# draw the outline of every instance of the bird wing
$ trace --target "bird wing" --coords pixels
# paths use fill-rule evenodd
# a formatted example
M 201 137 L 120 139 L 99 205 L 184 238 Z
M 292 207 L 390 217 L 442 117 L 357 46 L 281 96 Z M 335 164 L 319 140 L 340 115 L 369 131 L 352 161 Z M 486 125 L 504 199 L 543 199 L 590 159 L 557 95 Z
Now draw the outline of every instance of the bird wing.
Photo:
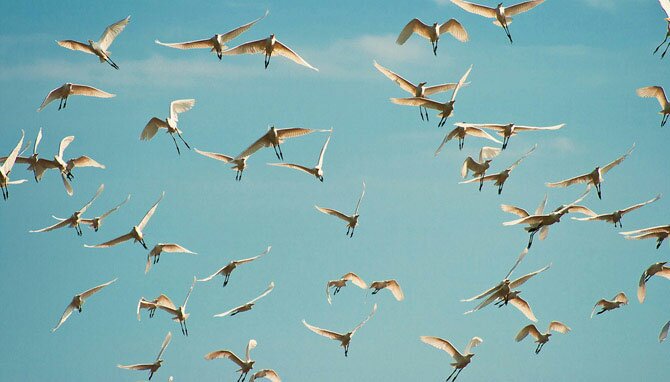
M 132 233 L 128 233 L 126 234 L 106 242 L 96 245 L 84 245 L 85 247 L 90 248 L 106 248 L 111 247 L 123 242 L 133 239 L 134 237 Z
M 500 148 L 488 147 L 485 146 L 480 149 L 479 157 L 479 161 L 481 162 L 494 158 L 500 154 L 501 150 Z
M 188 300 L 197 281 L 196 277 L 194 276 L 192 284 L 190 287 L 189 292 L 188 292 L 182 305 L 182 307 L 184 311 L 186 310 L 186 306 L 188 302 Z
M 98 168 L 105 169 L 105 166 L 101 164 L 89 157 L 84 155 L 77 158 L 74 158 L 67 161 L 67 169 L 70 170 L 77 167 L 93 167 Z
M 468 12 L 488 18 L 496 18 L 496 9 L 485 6 L 460 0 L 451 0 L 451 2 Z
M 159 198 L 149 210 L 145 215 L 137 227 L 141 231 L 143 230 L 153 215 L 158 205 L 164 196 L 165 193 L 164 190 Z
M 176 100 L 171 102 L 170 107 L 170 118 L 175 121 L 178 121 L 178 115 L 191 109 L 192 109 L 195 104 L 195 99 L 184 99 L 180 100 Z
M 500 295 L 499 292 L 501 291 L 495 291 L 497 292 L 491 295 L 472 309 L 464 313 L 465 314 L 469 314 L 479 310 L 492 303 L 496 300 L 501 298 L 505 295 Z
M 323 208 L 315 205 L 315 208 L 319 211 L 326 214 L 338 217 L 342 220 L 349 222 L 350 218 L 346 215 L 336 210 L 328 208 Z
M 535 339 L 539 339 L 540 335 L 540 334 L 537 328 L 533 324 L 529 324 L 520 330 L 515 339 L 518 342 L 524 339 L 528 334 L 532 335 Z
M 463 358 L 462 354 L 447 340 L 438 337 L 428 336 L 420 336 L 421 341 L 436 348 L 444 351 L 448 353 L 451 357 L 456 358 Z
M 658 226 L 652 227 L 636 230 L 631 231 L 621 232 L 618 234 L 625 235 L 629 235 L 645 233 L 656 232 L 662 231 L 663 232 L 670 232 L 670 225 L 661 225 L 663 226 Z
M 663 277 L 667 279 L 670 279 L 670 268 L 666 268 L 664 267 L 663 269 L 655 274 L 657 276 Z
M 382 66 L 375 61 L 373 61 L 374 67 L 388 78 L 400 86 L 404 90 L 413 95 L 415 95 L 416 86 L 401 76 L 390 70 Z M 427 93 L 430 88 L 426 88 L 425 92 L 427 95 L 433 93 Z M 434 93 L 436 93 L 445 90 L 435 90 Z M 455 87 L 455 84 L 447 84 L 439 86 L 452 85 Z
M 624 292 L 620 292 L 614 297 L 614 301 L 619 302 L 623 304 L 628 304 L 628 299 L 625 293 Z
M 513 272 L 523 259 L 524 259 L 528 252 L 528 248 L 524 248 L 524 249 L 520 254 L 517 259 L 515 263 L 512 267 L 508 273 L 505 277 L 505 279 L 509 279 L 509 278 Z
M 252 54 L 263 52 L 265 52 L 266 39 L 261 39 L 259 40 L 253 41 L 242 44 L 230 49 L 226 50 L 221 53 L 224 55 Z
M 426 86 L 423 93 L 427 96 L 455 89 L 457 85 L 457 83 L 447 83 L 443 84 L 427 87 Z
M 309 134 L 314 132 L 317 130 L 306 128 L 284 128 L 276 130 L 277 134 L 279 140 L 285 140 L 285 139 L 297 137 Z
M 644 98 L 656 98 L 663 109 L 665 109 L 668 103 L 666 95 L 663 88 L 659 86 L 648 86 L 650 87 L 645 87 L 637 89 L 637 95 Z
M 84 44 L 84 43 L 73 40 L 59 40 L 61 41 L 56 41 L 59 46 L 60 44 L 60 46 L 71 50 L 80 51 L 91 54 L 95 54 L 95 53 L 88 44 Z
M 238 366 L 243 367 L 245 366 L 245 362 L 243 361 L 236 355 L 232 352 L 227 350 L 220 350 L 218 351 L 211 352 L 205 355 L 205 360 L 211 360 L 219 358 L 225 358 L 230 360 L 237 364 Z
M 301 171 L 310 174 L 312 169 L 301 165 L 289 163 L 268 163 L 268 165 L 280 167 L 284 167 L 293 169 Z
M 178 253 L 197 254 L 177 244 L 173 243 L 161 243 L 162 248 L 162 252 L 173 253 Z
M 329 305 L 332 305 L 331 295 L 330 294 L 330 289 L 331 283 L 329 280 L 326 284 L 326 289 L 327 301 Z
M 639 302 L 642 303 L 644 302 L 646 295 L 646 283 L 645 279 L 647 274 L 646 270 L 641 276 L 639 282 L 637 292 L 637 297 Z
M 129 22 L 131 16 L 127 16 L 127 17 L 107 27 L 99 39 L 98 43 L 103 50 L 107 50 L 114 40 L 124 29 Z
M 287 58 L 291 60 L 296 63 L 309 68 L 313 70 L 318 71 L 319 70 L 311 65 L 296 53 L 287 46 L 280 42 L 281 41 L 276 40 L 274 48 L 273 53 Z
M 564 124 L 561 124 L 552 126 L 544 127 L 537 127 L 518 125 L 514 125 L 514 130 L 517 131 L 528 131 L 557 130 L 562 128 L 566 125 Z
M 654 198 L 642 203 L 636 204 L 621 210 L 622 215 L 640 208 L 646 205 L 654 202 L 661 198 L 660 194 Z
M 592 319 L 595 314 L 595 310 L 596 310 L 598 306 L 604 306 L 607 302 L 608 301 L 604 299 L 600 299 L 594 306 L 590 316 Z
M 71 143 L 76 138 L 73 136 L 68 136 L 64 138 L 63 138 L 60 143 L 59 145 L 58 156 L 62 158 L 64 156 L 64 152 L 65 150 Z
M 113 208 L 101 215 L 99 218 L 101 220 L 105 218 L 112 213 L 116 211 L 123 205 L 128 202 L 131 196 L 130 193 L 125 200 Z
M 277 373 L 274 370 L 270 369 L 264 369 L 259 371 L 252 375 L 250 382 L 254 382 L 256 378 L 265 378 L 271 381 L 272 382 L 281 382 L 281 380 Z
M 362 187 L 362 192 L 356 205 L 355 212 L 354 210 L 354 215 L 358 214 L 359 208 L 365 194 L 366 188 L 365 180 L 364 182 L 363 180 Z
M 265 14 L 261 17 L 258 18 L 248 23 L 231 30 L 231 31 L 227 32 L 220 37 L 224 43 L 229 41 L 237 37 L 251 28 L 254 24 L 263 19 L 269 14 L 269 10 L 266 10 Z
M 468 170 L 472 168 L 478 164 L 475 160 L 468 156 L 464 161 L 462 166 L 461 169 L 461 174 L 462 178 L 466 178 Z
M 87 298 L 96 293 L 107 286 L 117 281 L 118 277 L 106 283 L 99 285 L 84 292 L 80 295 L 83 300 L 87 299 Z
M 168 332 L 161 346 L 161 348 L 156 358 L 157 362 L 159 360 L 169 344 L 171 340 L 172 336 L 171 332 Z
M 601 174 L 605 174 L 613 168 L 621 163 L 631 154 L 635 147 L 635 143 L 633 145 L 627 152 L 627 153 L 608 164 L 601 169 Z
M 659 342 L 662 342 L 667 338 L 668 332 L 670 328 L 670 321 L 668 321 L 662 328 L 662 329 L 659 335 Z M 668 14 L 670 18 L 670 13 L 668 13 Z
M 547 215 L 529 215 L 529 216 L 519 219 L 511 221 L 504 222 L 502 223 L 504 226 L 508 226 L 522 224 L 527 224 L 529 225 L 538 224 L 542 222 L 546 216 Z
M 158 40 L 154 42 L 160 45 L 183 50 L 189 49 L 193 49 L 210 48 L 214 47 L 214 44 L 211 38 L 209 39 L 197 40 L 184 42 L 172 43 L 164 43 Z
M 483 343 L 483 340 L 479 337 L 473 337 L 468 344 L 467 343 L 465 350 L 464 348 L 464 352 L 465 354 L 469 354 L 471 353 L 471 349 Z
M 566 208 L 567 212 L 572 213 L 580 213 L 587 216 L 592 217 L 598 215 L 587 207 L 579 205 L 571 205 Z
M 529 151 L 524 154 L 516 161 L 511 165 L 508 168 L 509 171 L 511 171 L 517 166 L 527 157 L 535 151 L 537 147 L 537 144 L 535 144 Z
M 249 258 L 238 260 L 235 261 L 236 265 L 239 265 L 250 262 L 259 258 L 269 253 L 272 247 L 270 246 L 268 246 L 265 251 L 256 256 Z
M 462 42 L 468 42 L 469 38 L 468 34 L 464 27 L 455 19 L 451 19 L 444 23 L 440 26 L 439 31 L 440 35 L 445 33 L 449 33 L 453 36 L 458 40 Z
M 502 283 L 500 283 L 495 286 L 473 297 L 466 299 L 462 299 L 461 302 L 470 302 L 487 296 L 492 293 L 493 293 L 499 289 L 502 285 Z
M 207 157 L 228 163 L 235 159 L 234 158 L 226 155 L 217 153 L 211 152 L 202 151 L 197 149 L 194 149 L 197 153 Z
M 464 181 L 459 182 L 459 184 L 467 184 L 476 182 L 489 181 L 495 180 L 498 178 L 499 174 L 491 174 L 493 175 L 489 175 L 482 177 L 478 177 L 474 178 Z
M 44 109 L 48 104 L 57 99 L 63 98 L 62 97 L 64 93 L 64 87 L 62 86 L 55 89 L 51 90 L 45 98 L 40 106 L 37 110 L 38 112 Z
M 211 280 L 222 272 L 225 268 L 226 267 L 223 267 L 215 272 L 215 273 L 205 278 L 201 279 L 197 279 L 198 282 L 206 282 Z
M 530 10 L 544 2 L 544 0 L 535 0 L 533 1 L 528 1 L 516 4 L 505 8 L 505 15 L 510 17 L 518 14 L 526 12 Z
M 517 297 L 514 298 L 509 300 L 509 304 L 510 303 L 520 311 L 530 320 L 534 322 L 537 322 L 535 315 L 534 315 L 530 306 L 526 301 L 521 298 L 517 296 Z
M 670 17 L 670 0 L 659 0 L 659 2 L 661 6 L 665 12 L 669 19 Z
M 572 217 L 573 220 L 584 221 L 591 221 L 595 220 L 612 222 L 613 220 L 613 214 L 600 214 L 602 215 L 598 215 L 590 216 L 582 218 Z
M 457 135 L 461 128 L 457 127 L 452 130 L 448 133 L 446 134 L 441 143 L 436 150 L 434 155 L 437 156 L 441 151 L 445 144 L 450 140 Z
M 501 210 L 505 212 L 511 213 L 523 218 L 523 217 L 527 217 L 531 215 L 525 210 L 521 208 L 511 205 L 501 204 Z
M 244 305 L 237 306 L 225 312 L 217 314 L 216 314 L 212 317 L 223 317 L 227 316 L 236 311 L 237 311 L 245 306 L 247 304 L 242 304 Z
M 548 198 L 548 196 L 546 193 L 544 198 L 538 206 L 535 211 L 535 214 L 538 215 L 542 214 L 546 206 Z
M 355 285 L 363 289 L 367 289 L 368 287 L 367 285 L 359 276 L 352 272 L 350 272 L 346 274 L 341 278 L 350 281 Z
M 250 355 L 250 351 L 256 347 L 257 345 L 257 341 L 254 339 L 250 339 L 247 345 L 245 353 L 246 357 L 246 360 L 248 363 L 251 359 Z
M 404 294 L 400 286 L 396 280 L 390 280 L 387 285 L 386 288 L 390 290 L 397 301 L 402 301 L 404 298 Z
M 501 144 L 503 142 L 501 142 L 489 134 L 485 131 L 479 128 L 473 127 L 466 127 L 465 130 L 465 134 L 473 136 L 488 139 L 497 143 Z
M 558 321 L 551 321 L 548 330 L 552 330 L 556 332 L 564 334 L 572 330 L 566 325 Z
M 550 268 L 551 264 L 548 265 L 536 271 L 527 274 L 511 282 L 510 283 L 510 289 L 512 289 L 516 288 L 520 286 L 526 282 L 531 278 L 536 275 Z
M 38 233 L 51 231 L 57 229 L 68 226 L 70 223 L 70 219 L 65 219 L 51 226 L 46 227 L 38 230 L 34 230 L 28 231 L 31 233 Z
M 457 93 L 467 80 L 468 77 L 473 67 L 473 65 L 471 65 L 467 71 L 466 71 L 457 84 L 456 88 L 455 88 L 451 98 L 451 101 L 455 101 Z M 429 106 L 423 105 L 426 107 L 431 107 Z
M 351 337 L 353 337 L 357 331 L 365 325 L 374 315 L 377 309 L 377 304 L 375 303 L 371 312 L 368 316 L 351 331 Z
M 342 334 L 327 330 L 316 327 L 309 324 L 303 319 L 302 322 L 308 329 L 315 333 L 320 335 L 331 339 L 338 340 L 342 337 Z
M 546 186 L 549 187 L 555 188 L 556 187 L 567 187 L 575 184 L 582 183 L 586 183 L 590 182 L 591 178 L 590 174 L 584 174 L 575 177 L 556 182 L 550 183 L 546 183 Z
M 115 97 L 115 94 L 108 93 L 99 89 L 86 85 L 72 84 L 72 88 L 71 95 L 78 95 L 94 97 L 103 98 L 108 98 Z
M 66 308 L 59 321 L 57 325 L 50 331 L 54 332 L 69 318 L 72 313 L 74 309 L 74 306 L 71 302 Z
M 271 282 L 264 292 L 260 295 L 247 303 L 248 304 L 253 304 L 270 293 L 274 288 L 275 285 L 274 282 Z
M 138 320 L 139 322 L 141 319 L 141 312 L 140 314 L 141 309 L 146 309 L 157 308 L 156 304 L 152 302 L 147 300 L 143 297 L 141 297 L 138 302 L 136 312 Z
M 333 132 L 331 132 L 323 146 L 320 152 L 316 168 L 322 168 L 324 156 L 328 146 L 332 133 Z
M 163 128 L 167 129 L 168 125 L 166 121 L 153 116 L 145 126 L 140 135 L 140 140 L 149 140 L 153 138 L 158 131 L 158 129 Z
M 441 110 L 444 104 L 422 97 L 409 97 L 407 98 L 390 98 L 391 102 L 395 104 L 409 106 L 424 106 L 436 110 Z
M 136 364 L 132 365 L 117 365 L 118 368 L 126 369 L 131 370 L 148 370 L 153 368 L 155 364 Z
M 403 28 L 398 37 L 396 41 L 397 45 L 401 45 L 405 43 L 414 32 L 421 36 L 427 39 L 430 39 L 430 27 L 418 19 L 414 18 Z
M 272 144 L 267 134 L 267 133 L 258 139 L 247 148 L 243 152 L 238 155 L 238 157 L 247 157 L 251 155 L 257 151 L 262 148 L 271 146 Z
M 79 212 L 82 214 L 86 211 L 99 196 L 104 190 L 104 184 L 101 184 L 98 189 L 96 193 L 91 200 L 78 211 Z

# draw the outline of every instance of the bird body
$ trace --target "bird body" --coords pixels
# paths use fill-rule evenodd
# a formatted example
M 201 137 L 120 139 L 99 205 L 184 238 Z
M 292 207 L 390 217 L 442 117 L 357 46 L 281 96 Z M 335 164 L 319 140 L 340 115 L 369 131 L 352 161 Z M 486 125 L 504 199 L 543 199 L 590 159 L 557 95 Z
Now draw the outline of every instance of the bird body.
M 498 194 L 501 194 L 505 183 L 509 177 L 513 169 L 517 166 L 528 156 L 533 153 L 537 146 L 538 145 L 534 145 L 531 149 L 509 167 L 498 173 L 489 175 L 482 175 L 469 180 L 460 182 L 460 183 L 465 184 L 475 182 L 480 182 L 480 184 L 486 181 L 493 181 L 495 186 L 498 186 Z

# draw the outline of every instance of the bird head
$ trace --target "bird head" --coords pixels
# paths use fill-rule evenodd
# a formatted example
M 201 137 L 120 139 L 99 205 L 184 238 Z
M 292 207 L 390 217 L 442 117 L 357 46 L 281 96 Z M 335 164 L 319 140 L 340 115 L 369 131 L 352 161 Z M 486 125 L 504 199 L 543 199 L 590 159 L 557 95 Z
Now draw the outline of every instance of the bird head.
M 418 84 L 420 88 L 421 87 L 422 87 L 426 85 L 428 83 L 426 82 L 421 82 Z

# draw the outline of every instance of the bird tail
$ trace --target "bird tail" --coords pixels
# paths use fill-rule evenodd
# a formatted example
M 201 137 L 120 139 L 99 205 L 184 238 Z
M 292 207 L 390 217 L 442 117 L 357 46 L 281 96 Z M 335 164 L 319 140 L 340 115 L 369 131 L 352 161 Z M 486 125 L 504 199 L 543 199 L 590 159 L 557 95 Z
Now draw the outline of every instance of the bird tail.
M 506 24 L 509 25 L 512 23 L 513 18 L 509 17 L 507 17 L 506 20 Z M 492 23 L 497 26 L 502 27 L 502 25 L 497 19 L 492 22 Z

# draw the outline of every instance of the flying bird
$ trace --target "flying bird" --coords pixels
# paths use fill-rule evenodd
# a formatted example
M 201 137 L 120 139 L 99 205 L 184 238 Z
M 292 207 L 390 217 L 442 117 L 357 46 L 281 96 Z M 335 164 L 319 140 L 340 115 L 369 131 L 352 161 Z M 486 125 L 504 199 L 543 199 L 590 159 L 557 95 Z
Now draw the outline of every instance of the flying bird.
M 656 249 L 659 249 L 662 243 L 670 234 L 670 225 L 666 225 L 664 226 L 659 226 L 636 230 L 634 231 L 621 232 L 618 234 L 624 235 L 626 239 L 633 240 L 640 240 L 652 238 L 655 238 L 657 242 L 656 245 Z
M 285 57 L 298 64 L 304 66 L 313 70 L 318 71 L 318 69 L 312 66 L 295 52 L 275 38 L 275 34 L 271 34 L 268 38 L 245 43 L 233 48 L 223 51 L 221 55 L 228 55 L 251 54 L 261 53 L 265 55 L 264 64 L 266 70 L 273 55 L 277 55 Z
M 107 27 L 102 34 L 97 42 L 91 40 L 87 40 L 88 44 L 73 40 L 66 40 L 56 41 L 58 45 L 71 50 L 79 51 L 98 56 L 100 63 L 106 62 L 116 69 L 119 69 L 118 65 L 112 61 L 110 57 L 111 53 L 108 49 L 116 38 L 124 29 L 130 20 L 130 16 L 129 16 Z
M 150 270 L 152 263 L 156 264 L 160 261 L 160 256 L 163 252 L 172 253 L 178 253 L 197 254 L 177 244 L 171 243 L 157 243 L 147 256 L 147 260 L 145 268 L 145 275 Z M 153 256 L 153 262 L 151 261 Z
M 20 184 L 28 181 L 24 179 L 19 180 L 11 181 L 9 176 L 11 172 L 22 145 L 25 134 L 22 129 L 22 134 L 21 138 L 18 143 L 5 160 L 2 166 L 0 166 L 0 189 L 2 192 L 3 199 L 7 200 L 9 196 L 8 186 L 14 184 Z
M 455 381 L 465 367 L 470 364 L 471 360 L 474 355 L 471 351 L 471 349 L 484 342 L 481 338 L 477 337 L 472 338 L 464 350 L 464 354 L 462 354 L 448 341 L 438 337 L 428 336 L 420 336 L 421 341 L 438 349 L 445 351 L 456 361 L 450 364 L 455 368 L 445 381 L 449 382 L 450 380 Z
M 271 381 L 272 382 L 281 382 L 281 380 L 279 376 L 274 370 L 270 369 L 264 369 L 259 371 L 252 375 L 251 379 L 250 377 L 250 382 L 254 382 L 257 379 L 261 378 L 265 378 Z
M 534 215 L 530 215 L 528 212 L 521 208 L 509 205 L 501 205 L 501 209 L 506 212 L 515 214 L 522 218 L 512 221 L 504 222 L 503 225 L 506 226 L 521 224 L 526 224 L 525 230 L 530 234 L 529 240 L 527 248 L 531 247 L 534 235 L 540 231 L 540 239 L 544 240 L 548 234 L 549 226 L 559 222 L 563 215 L 570 213 L 581 213 L 588 216 L 596 215 L 591 210 L 584 206 L 578 205 L 588 194 L 591 190 L 587 189 L 578 199 L 567 205 L 562 205 L 558 207 L 553 211 L 547 214 L 543 213 L 544 208 L 546 204 L 546 195 L 544 200 L 536 210 Z
M 211 352 L 205 355 L 205 360 L 211 360 L 221 358 L 225 358 L 230 360 L 239 366 L 241 368 L 237 371 L 240 372 L 237 382 L 243 382 L 246 378 L 247 374 L 252 370 L 255 361 L 251 359 L 250 355 L 250 351 L 257 346 L 257 340 L 251 339 L 248 343 L 246 349 L 245 356 L 246 356 L 245 360 L 240 359 L 239 357 L 232 352 L 228 350 L 220 350 Z M 254 378 L 252 376 L 252 381 Z M 267 378 L 271 380 L 271 378 Z
M 241 181 L 242 175 L 246 167 L 246 163 L 248 156 L 243 156 L 233 157 L 223 154 L 212 152 L 201 151 L 196 148 L 194 151 L 199 154 L 225 163 L 230 163 L 234 165 L 230 168 L 236 171 L 235 181 Z
M 611 213 L 607 214 L 603 214 L 581 218 L 577 218 L 573 217 L 572 220 L 587 221 L 593 221 L 597 220 L 609 222 L 614 224 L 614 228 L 618 226 L 622 228 L 621 220 L 624 215 L 635 210 L 640 208 L 646 205 L 654 202 L 661 198 L 660 194 L 654 198 L 645 202 L 639 203 L 623 209 L 615 211 Z
M 160 45 L 183 50 L 194 49 L 210 49 L 211 53 L 215 51 L 220 61 L 222 58 L 222 52 L 230 47 L 225 45 L 225 44 L 247 31 L 255 24 L 264 18 L 269 14 L 269 10 L 266 10 L 265 14 L 261 17 L 254 20 L 248 23 L 231 30 L 223 34 L 216 34 L 208 39 L 174 43 L 165 43 L 155 40 L 155 43 Z
M 611 300 L 601 299 L 595 304 L 591 314 L 591 318 L 593 318 L 594 314 L 598 315 L 608 311 L 616 309 L 628 304 L 628 299 L 624 292 L 620 292 Z M 601 310 L 596 313 L 596 309 L 600 306 Z
M 103 243 L 96 245 L 84 245 L 85 247 L 90 248 L 106 248 L 114 246 L 118 244 L 132 239 L 135 242 L 139 242 L 145 249 L 149 249 L 148 248 L 144 240 L 144 236 L 143 231 L 144 229 L 155 212 L 158 205 L 164 196 L 164 191 L 159 198 L 149 210 L 145 215 L 138 225 L 132 227 L 131 231 L 128 233 Z
M 538 354 L 549 340 L 552 334 L 551 331 L 553 331 L 564 334 L 568 333 L 571 329 L 564 324 L 558 321 L 551 321 L 547 330 L 545 333 L 540 333 L 536 326 L 532 324 L 526 326 L 520 330 L 515 339 L 518 342 L 522 341 L 529 333 L 532 336 L 536 339 L 537 346 L 535 350 L 535 354 Z
M 657 46 L 653 53 L 654 55 L 659 50 L 662 45 L 664 45 L 670 36 L 670 0 L 659 0 L 660 5 L 666 14 L 667 18 L 663 19 L 667 22 L 667 29 L 665 37 L 662 43 Z M 663 58 L 667 52 L 670 47 L 670 43 L 669 42 L 664 51 L 661 55 L 661 58 Z
M 262 294 L 248 302 L 240 306 L 234 308 L 226 312 L 214 315 L 214 317 L 224 317 L 229 315 L 233 316 L 239 313 L 251 310 L 257 301 L 269 294 L 274 288 L 274 282 L 271 282 L 267 288 Z
M 500 154 L 501 150 L 497 148 L 489 147 L 485 146 L 480 149 L 479 157 L 479 161 L 475 161 L 472 157 L 468 156 L 463 163 L 461 170 L 461 177 L 466 178 L 470 170 L 474 178 L 478 178 L 480 182 L 479 191 L 482 189 L 485 175 L 487 170 L 488 170 L 493 159 Z
M 272 146 L 278 159 L 283 160 L 283 154 L 281 149 L 281 145 L 286 139 L 293 138 L 317 132 L 332 132 L 332 129 L 326 130 L 319 130 L 304 128 L 284 128 L 278 129 L 273 126 L 271 126 L 265 134 L 258 139 L 240 154 L 239 154 L 237 158 L 248 157 L 262 148 Z
M 370 294 L 377 294 L 380 290 L 384 289 L 388 289 L 393 295 L 396 300 L 400 301 L 404 300 L 404 294 L 398 282 L 394 279 L 389 279 L 391 280 L 375 281 L 370 284 L 369 289 L 374 289 Z
M 657 262 L 648 267 L 643 273 L 639 281 L 637 292 L 638 302 L 643 303 L 646 296 L 646 283 L 654 276 L 658 276 L 663 277 L 670 280 L 670 267 L 666 266 L 667 262 Z
M 36 182 L 38 182 L 37 173 L 37 166 L 39 158 L 39 154 L 37 152 L 39 143 L 41 142 L 42 136 L 42 128 L 40 128 L 38 132 L 33 150 L 33 154 L 28 157 L 22 156 L 24 151 L 28 149 L 32 142 L 28 142 L 25 147 L 21 150 L 15 159 L 15 163 L 28 165 L 28 170 L 33 172 Z M 0 157 L 0 162 L 4 163 L 7 159 L 7 157 Z
M 131 370 L 149 370 L 150 373 L 148 379 L 151 380 L 152 376 L 162 365 L 164 361 L 161 357 L 169 344 L 173 335 L 169 331 L 163 342 L 155 362 L 150 364 L 121 365 L 117 365 L 118 368 L 126 369 Z
M 180 150 L 174 135 L 176 133 L 189 150 L 190 147 L 183 137 L 182 132 L 177 126 L 179 114 L 191 110 L 195 104 L 195 99 L 183 99 L 170 102 L 170 117 L 163 120 L 156 117 L 151 118 L 151 119 L 144 128 L 140 136 L 140 140 L 151 140 L 160 129 L 165 129 L 171 135 L 178 153 L 180 155 Z
M 333 296 L 334 296 L 340 292 L 340 289 L 346 286 L 348 281 L 360 288 L 364 289 L 368 288 L 367 284 L 357 275 L 353 272 L 349 272 L 340 278 L 336 280 L 331 280 L 327 282 L 326 287 L 327 302 L 332 305 L 330 291 L 331 287 L 334 289 Z
M 77 95 L 101 98 L 108 98 L 115 97 L 115 94 L 108 93 L 96 88 L 90 86 L 70 83 L 66 83 L 59 87 L 50 91 L 40 106 L 37 110 L 39 112 L 45 108 L 48 104 L 59 98 L 60 102 L 58 110 L 66 108 L 68 96 Z
M 330 134 L 321 150 L 316 166 L 312 168 L 296 164 L 288 163 L 268 163 L 269 165 L 289 168 L 301 171 L 314 176 L 323 183 L 324 175 L 323 168 L 323 161 L 324 155 L 330 140 Z
M 53 160 L 43 159 L 45 158 L 38 159 L 36 169 L 36 179 L 39 180 L 43 177 L 44 172 L 50 169 L 55 169 L 59 171 L 65 188 L 68 195 L 73 196 L 73 189 L 70 181 L 74 179 L 74 175 L 72 174 L 72 170 L 77 167 L 91 167 L 105 169 L 105 166 L 99 163 L 93 159 L 85 155 L 66 160 L 64 158 L 64 151 L 74 140 L 75 136 L 67 136 L 60 141 L 58 154 L 53 157 Z
M 340 346 L 344 348 L 345 357 L 347 357 L 351 339 L 352 339 L 355 334 L 375 313 L 377 309 L 377 304 L 374 304 L 373 308 L 371 312 L 365 320 L 364 320 L 351 331 L 344 334 L 339 333 L 323 329 L 308 324 L 303 318 L 302 322 L 309 330 L 315 333 L 320 335 L 340 342 Z
M 141 309 L 147 309 L 149 313 L 149 318 L 153 318 L 157 309 L 159 304 L 170 307 L 176 309 L 173 302 L 166 295 L 162 294 L 155 299 L 151 300 L 147 300 L 142 296 L 138 302 L 136 314 L 139 322 L 141 319 Z
M 634 143 L 626 154 L 625 154 L 606 165 L 602 167 L 596 167 L 592 172 L 580 175 L 575 177 L 560 181 L 551 183 L 545 183 L 549 187 L 566 187 L 580 183 L 586 183 L 590 188 L 590 185 L 594 185 L 596 189 L 599 199 L 602 199 L 601 194 L 601 185 L 604 180 L 604 175 L 612 169 L 620 164 L 631 154 L 635 147 Z
M 363 187 L 361 195 L 357 203 L 355 210 L 352 215 L 346 215 L 339 211 L 333 209 L 327 208 L 323 208 L 316 205 L 315 206 L 316 209 L 321 212 L 338 218 L 347 222 L 347 230 L 346 235 L 349 235 L 349 237 L 353 237 L 354 231 L 358 223 L 359 216 L 358 212 L 359 210 L 360 204 L 365 194 L 365 188 L 366 190 L 365 182 L 363 182 Z
M 650 86 L 637 89 L 637 95 L 644 98 L 656 98 L 661 106 L 661 111 L 658 113 L 662 115 L 660 126 L 665 126 L 670 116 L 670 104 L 664 91 L 663 87 L 659 86 Z
M 464 146 L 464 141 L 467 135 L 476 137 L 485 138 L 497 143 L 502 143 L 483 130 L 478 128 L 472 127 L 467 127 L 462 125 L 462 123 L 455 123 L 456 128 L 455 128 L 445 135 L 445 137 L 435 152 L 435 157 L 439 154 L 447 142 L 454 138 L 458 138 L 458 146 L 460 151 Z
M 533 153 L 537 146 L 535 144 L 532 148 L 515 162 L 504 170 L 498 173 L 484 176 L 477 177 L 469 180 L 460 182 L 462 184 L 464 184 L 476 182 L 480 182 L 480 184 L 486 181 L 493 181 L 494 185 L 498 186 L 498 195 L 501 194 L 505 183 L 509 177 L 513 169 L 517 166 L 528 156 Z
M 468 12 L 491 19 L 494 19 L 493 24 L 503 28 L 510 42 L 513 43 L 513 41 L 509 30 L 509 26 L 512 22 L 512 16 L 526 12 L 530 10 L 544 2 L 544 0 L 538 0 L 522 2 L 508 7 L 504 7 L 503 3 L 499 3 L 495 8 L 468 2 L 461 0 L 451 0 L 451 2 Z
M 50 331 L 54 332 L 67 320 L 75 309 L 81 314 L 83 306 L 87 299 L 107 286 L 115 282 L 118 279 L 116 278 L 108 282 L 97 286 L 79 294 L 75 295 L 72 300 L 66 308 L 59 321 L 57 325 Z
M 465 127 L 470 127 L 482 129 L 489 129 L 495 131 L 499 135 L 503 137 L 502 148 L 503 150 L 507 148 L 510 138 L 523 131 L 551 131 L 558 130 L 564 127 L 565 124 L 543 127 L 537 127 L 518 125 L 513 123 L 503 124 L 470 124 L 462 123 L 461 125 Z
M 88 225 L 97 232 L 102 224 L 104 219 L 112 213 L 118 210 L 122 206 L 130 200 L 131 195 L 129 194 L 125 200 L 113 208 L 101 215 L 90 219 L 82 218 L 80 223 Z
M 427 82 L 421 82 L 416 85 L 410 82 L 401 76 L 373 61 L 375 68 L 388 78 L 400 86 L 404 90 L 409 93 L 414 97 L 419 97 L 426 98 L 431 95 L 440 93 L 455 89 L 458 83 L 448 83 L 426 87 Z M 425 120 L 428 121 L 428 112 L 423 106 L 419 106 L 421 118 L 424 121 L 424 111 L 425 113 Z M 467 86 L 468 83 L 464 83 L 463 86 Z
M 396 41 L 397 45 L 403 45 L 414 33 L 426 39 L 430 40 L 434 55 L 437 56 L 437 52 L 440 35 L 448 33 L 461 42 L 467 42 L 469 38 L 466 29 L 455 19 L 451 19 L 441 24 L 436 22 L 429 26 L 418 19 L 414 18 L 402 29 Z
M 196 280 L 199 282 L 204 282 L 212 280 L 216 276 L 220 275 L 224 277 L 223 288 L 227 285 L 231 274 L 240 265 L 248 263 L 257 259 L 269 253 L 272 247 L 268 246 L 266 250 L 258 255 L 253 257 L 239 260 L 234 260 L 230 262 L 225 266 L 218 270 L 213 274 L 205 278 Z
M 186 306 L 189 298 L 191 294 L 196 282 L 196 278 L 194 276 L 192 284 L 182 305 L 176 308 L 169 299 L 162 302 L 160 301 L 155 304 L 157 308 L 162 310 L 168 313 L 173 315 L 172 320 L 178 322 L 179 322 L 181 330 L 183 335 L 188 336 L 188 330 L 186 324 L 186 320 L 189 318 L 190 314 L 186 312 Z
M 438 124 L 438 127 L 442 127 L 446 122 L 447 118 L 453 114 L 454 106 L 456 100 L 456 96 L 459 90 L 467 80 L 472 68 L 472 64 L 463 76 L 462 76 L 454 90 L 450 101 L 442 103 L 422 97 L 398 98 L 391 98 L 390 100 L 395 104 L 411 106 L 421 106 L 439 111 L 438 116 L 441 118 Z
M 60 218 L 53 216 L 59 222 L 43 229 L 28 231 L 32 233 L 37 233 L 46 232 L 65 227 L 70 227 L 74 228 L 78 236 L 81 236 L 83 233 L 80 226 L 83 222 L 82 216 L 86 211 L 99 196 L 103 192 L 104 188 L 104 184 L 101 184 L 98 189 L 96 193 L 90 201 L 81 208 L 73 213 L 70 217 L 66 219 Z

